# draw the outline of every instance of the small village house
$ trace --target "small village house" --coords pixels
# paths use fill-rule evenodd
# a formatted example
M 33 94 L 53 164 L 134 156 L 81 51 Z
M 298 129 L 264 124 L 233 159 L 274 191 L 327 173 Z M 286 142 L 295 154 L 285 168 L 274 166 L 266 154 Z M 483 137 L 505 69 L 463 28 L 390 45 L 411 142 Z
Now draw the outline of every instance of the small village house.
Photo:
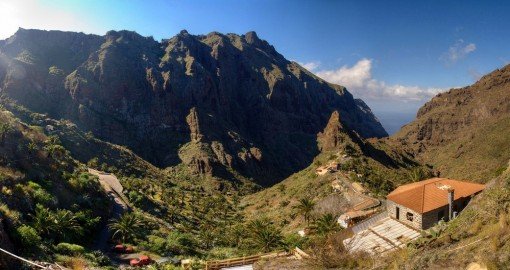
M 466 207 L 472 197 L 481 192 L 485 187 L 485 185 L 457 180 L 442 178 L 434 178 L 400 186 L 387 196 L 387 210 L 390 217 L 416 229 L 423 230 L 427 229 L 433 226 L 441 220 L 449 221 L 453 218 Z

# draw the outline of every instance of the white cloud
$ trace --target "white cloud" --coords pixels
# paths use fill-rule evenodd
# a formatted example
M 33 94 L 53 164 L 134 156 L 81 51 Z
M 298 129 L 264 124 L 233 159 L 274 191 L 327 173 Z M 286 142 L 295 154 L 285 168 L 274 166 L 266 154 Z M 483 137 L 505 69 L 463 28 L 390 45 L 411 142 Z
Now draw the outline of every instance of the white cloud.
M 301 63 L 303 62 L 299 62 L 297 63 L 306 69 L 310 71 L 314 71 L 315 70 L 320 66 L 320 62 L 316 61 L 311 61 L 313 62 Z
M 91 24 L 86 20 L 82 18 L 77 14 L 70 13 L 54 5 L 49 5 L 36 0 L 2 0 L 0 3 L 0 39 L 6 39 L 15 33 L 19 27 L 26 28 L 32 28 L 49 30 L 83 31 L 88 32 L 98 32 L 97 27 Z
M 457 62 L 458 60 L 462 59 L 468 55 L 476 50 L 476 45 L 473 43 L 465 44 L 464 40 L 460 39 L 459 38 L 453 45 L 449 47 L 448 52 L 446 52 L 439 58 L 447 64 L 453 64 Z
M 363 99 L 380 100 L 417 101 L 422 101 L 427 100 L 439 93 L 447 89 L 428 87 L 410 86 L 398 84 L 388 84 L 385 82 L 372 78 L 372 59 L 363 58 L 351 67 L 345 65 L 337 69 L 331 70 L 321 70 L 317 66 L 315 73 L 318 76 L 329 82 L 344 86 L 356 96 Z
M 371 77 L 371 72 L 372 60 L 364 58 L 359 61 L 352 67 L 344 66 L 338 69 L 334 70 L 327 70 L 317 71 L 317 75 L 327 81 L 334 83 L 340 84 L 349 88 L 361 88 L 365 86 L 370 81 Z

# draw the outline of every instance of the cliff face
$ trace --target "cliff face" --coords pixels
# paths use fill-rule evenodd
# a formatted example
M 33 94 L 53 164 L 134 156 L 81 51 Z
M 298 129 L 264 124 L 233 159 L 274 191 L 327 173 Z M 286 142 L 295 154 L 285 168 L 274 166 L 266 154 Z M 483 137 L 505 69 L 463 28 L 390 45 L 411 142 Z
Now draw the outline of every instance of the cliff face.
M 127 147 L 157 166 L 166 167 L 185 162 L 200 173 L 227 173 L 224 169 L 232 169 L 263 184 L 272 183 L 308 165 L 318 152 L 316 136 L 326 125 L 333 111 L 338 111 L 342 117 L 342 125 L 366 138 L 387 136 L 386 132 L 367 106 L 361 100 L 355 100 L 344 87 L 327 83 L 281 55 L 268 43 L 252 32 L 242 35 L 213 33 L 195 36 L 183 31 L 174 37 L 161 42 L 126 31 L 110 31 L 104 36 L 88 35 L 77 33 L 20 29 L 17 33 L 0 45 L 0 87 L 2 93 L 34 111 L 46 113 L 55 118 L 72 119 L 80 128 L 93 132 L 97 137 Z
M 416 120 L 402 128 L 392 139 L 396 140 L 410 148 L 420 159 L 435 166 L 444 176 L 470 178 L 484 182 L 492 178 L 503 168 L 510 157 L 510 66 L 506 66 L 483 77 L 473 85 L 464 88 L 454 89 L 438 95 L 424 105 L 418 112 Z

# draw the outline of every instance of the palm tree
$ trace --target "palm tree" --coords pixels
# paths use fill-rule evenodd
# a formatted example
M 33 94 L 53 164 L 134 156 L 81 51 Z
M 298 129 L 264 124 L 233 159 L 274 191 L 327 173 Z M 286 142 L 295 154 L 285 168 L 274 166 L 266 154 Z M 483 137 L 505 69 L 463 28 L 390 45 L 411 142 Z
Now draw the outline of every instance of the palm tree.
M 319 235 L 327 235 L 333 232 L 339 231 L 341 228 L 332 214 L 328 213 L 329 214 L 325 214 L 318 219 L 314 221 L 311 227 L 311 231 Z
M 47 157 L 51 157 L 55 159 L 61 159 L 66 151 L 64 147 L 60 145 L 56 144 L 49 144 L 45 146 L 45 150 L 48 152 Z
M 311 212 L 313 211 L 315 204 L 313 201 L 307 198 L 302 198 L 301 200 L 300 198 L 299 204 L 296 206 L 294 207 L 297 209 L 298 213 L 299 214 L 303 216 L 308 226 L 311 216 Z
M 136 214 L 132 213 L 125 213 L 117 220 L 110 220 L 110 224 L 108 225 L 109 229 L 113 232 L 112 238 L 119 237 L 123 243 L 124 242 L 128 241 L 136 237 L 143 225 L 142 221 Z
M 37 153 L 35 152 L 39 149 L 38 148 L 37 144 L 33 142 L 29 142 L 27 145 L 28 152 L 31 154 Z
M 56 240 L 60 240 L 67 241 L 75 237 L 83 236 L 83 227 L 79 223 L 74 213 L 68 210 L 62 210 L 52 211 L 47 208 L 37 204 L 35 214 L 33 217 L 32 226 L 42 235 L 50 237 Z
M 68 210 L 57 210 L 53 215 L 55 224 L 56 224 L 55 228 L 58 228 L 52 233 L 59 238 L 64 241 L 68 241 L 73 238 L 77 237 L 82 236 L 84 232 L 83 227 L 79 223 L 74 213 Z
M 56 225 L 54 221 L 54 217 L 52 212 L 47 208 L 43 207 L 44 206 L 37 204 L 39 205 L 36 205 L 35 215 L 32 216 L 33 220 L 32 223 L 32 227 L 37 230 L 37 232 L 41 234 L 46 236 L 51 234 L 51 232 L 55 230 L 54 226 Z
M 264 252 L 268 252 L 276 249 L 282 246 L 283 242 L 283 238 L 281 230 L 272 224 L 269 220 L 265 219 L 259 219 L 253 221 L 248 224 L 249 237 L 251 245 L 256 248 Z
M 13 127 L 8 123 L 1 123 L 0 126 L 0 141 L 1 145 L 4 145 L 5 143 L 5 139 L 7 134 L 13 130 Z

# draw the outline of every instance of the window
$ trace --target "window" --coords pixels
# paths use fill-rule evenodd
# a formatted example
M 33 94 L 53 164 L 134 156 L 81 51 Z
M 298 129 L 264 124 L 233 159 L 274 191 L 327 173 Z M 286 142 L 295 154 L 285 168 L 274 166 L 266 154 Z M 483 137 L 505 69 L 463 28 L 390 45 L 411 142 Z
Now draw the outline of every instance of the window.
M 414 214 L 410 212 L 407 212 L 406 215 L 407 220 L 409 221 L 413 221 L 414 217 Z
M 445 215 L 444 210 L 442 210 L 438 212 L 438 221 L 440 221 L 444 219 L 445 217 Z

